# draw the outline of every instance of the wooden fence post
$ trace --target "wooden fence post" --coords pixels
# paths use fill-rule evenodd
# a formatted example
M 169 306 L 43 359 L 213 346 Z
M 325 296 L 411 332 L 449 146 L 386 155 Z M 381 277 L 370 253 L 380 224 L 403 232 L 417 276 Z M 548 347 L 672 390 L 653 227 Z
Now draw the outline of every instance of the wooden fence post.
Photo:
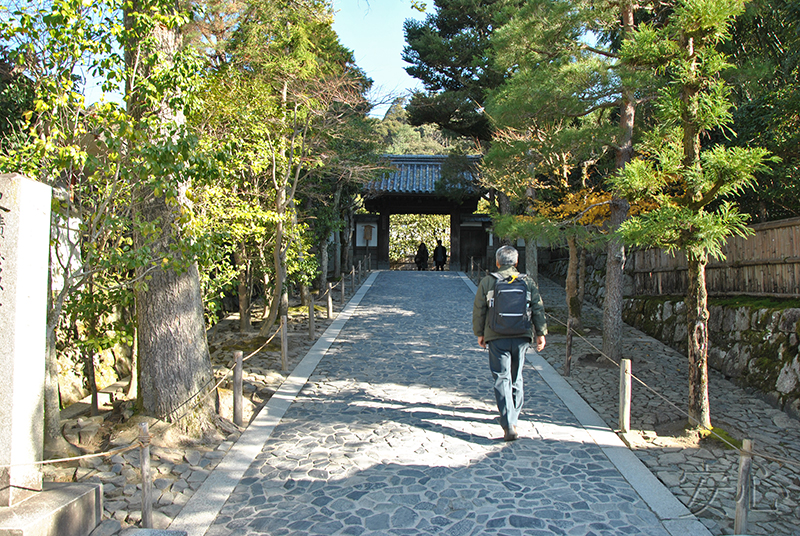
M 149 529 L 153 528 L 152 507 L 153 503 L 152 490 L 152 481 L 150 477 L 150 439 L 148 423 L 142 422 L 138 424 L 139 428 L 140 456 L 140 465 L 142 481 L 142 508 L 141 512 L 142 516 L 142 526 Z
M 566 331 L 566 351 L 564 367 L 564 375 L 569 377 L 571 373 L 572 343 L 572 318 L 568 317 Z
M 315 335 L 315 312 L 314 299 L 313 294 L 309 294 L 309 338 L 314 341 Z
M 359 284 L 361 284 L 363 280 L 362 262 L 360 259 L 358 262 L 358 280 Z
M 233 375 L 233 420 L 234 424 L 240 427 L 243 426 L 243 402 L 242 398 L 243 394 L 243 351 L 237 349 L 234 353 L 234 359 L 235 361 Z
M 632 391 L 631 390 L 631 359 L 621 359 L 620 363 L 619 408 L 619 427 L 621 432 L 625 433 L 630 431 L 630 422 L 631 400 Z
M 345 282 L 346 278 L 343 274 L 340 282 L 341 288 L 341 303 L 343 307 L 345 302 L 346 297 Z
M 288 318 L 285 314 L 281 318 L 282 327 L 281 325 L 281 368 L 282 372 L 288 372 L 287 356 L 288 352 L 288 342 L 287 338 L 288 322 Z
M 327 315 L 327 319 L 331 319 L 333 314 L 333 307 L 332 292 L 333 288 L 331 283 L 329 281 L 327 284 L 327 291 L 326 295 L 327 303 L 327 309 L 326 311 Z
M 353 265 L 351 271 L 351 275 L 352 285 L 353 291 L 351 292 L 355 293 L 356 289 L 356 270 L 355 265 Z
M 748 510 L 751 497 L 751 483 L 752 441 L 749 439 L 744 439 L 740 455 L 739 469 L 736 496 L 736 505 L 734 525 L 734 535 L 745 534 L 747 530 L 747 524 Z

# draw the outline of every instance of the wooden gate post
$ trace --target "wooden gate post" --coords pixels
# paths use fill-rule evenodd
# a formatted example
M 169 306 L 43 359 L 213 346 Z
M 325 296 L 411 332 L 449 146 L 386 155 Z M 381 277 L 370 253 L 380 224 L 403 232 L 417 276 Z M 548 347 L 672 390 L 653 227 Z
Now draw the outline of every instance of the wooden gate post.
M 564 367 L 564 375 L 569 377 L 571 373 L 572 343 L 572 318 L 568 317 L 567 323 L 566 334 L 566 351 Z
M 619 408 L 619 427 L 621 432 L 625 433 L 630 431 L 631 390 L 631 359 L 621 359 L 620 363 Z
M 309 293 L 309 337 L 312 341 L 315 337 L 315 316 L 314 299 L 313 295 Z
M 152 492 L 152 481 L 150 477 L 150 439 L 148 423 L 143 422 L 139 424 L 140 460 L 140 465 L 142 481 L 142 502 L 141 506 L 142 522 L 142 526 L 149 529 L 153 528 L 152 507 L 153 503 Z
M 281 318 L 282 327 L 281 325 L 281 368 L 282 372 L 288 372 L 287 358 L 288 350 L 287 329 L 288 331 L 288 318 L 285 314 Z
M 234 362 L 235 360 L 233 375 L 233 423 L 238 426 L 243 426 L 243 402 L 242 398 L 243 394 L 243 351 L 237 349 L 234 353 Z
M 748 510 L 751 497 L 751 475 L 750 477 L 752 458 L 752 441 L 744 438 L 740 456 L 739 470 L 736 497 L 736 505 L 734 525 L 734 534 L 745 534 L 747 530 L 747 524 Z

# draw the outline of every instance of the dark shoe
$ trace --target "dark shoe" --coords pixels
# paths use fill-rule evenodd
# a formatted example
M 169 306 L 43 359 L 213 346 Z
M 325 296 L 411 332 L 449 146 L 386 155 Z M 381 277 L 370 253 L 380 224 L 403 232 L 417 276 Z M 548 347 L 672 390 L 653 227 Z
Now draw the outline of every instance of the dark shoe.
M 504 428 L 504 440 L 508 442 L 508 441 L 512 441 L 516 440 L 520 437 L 519 436 L 514 426 L 512 426 L 508 428 L 509 429 Z

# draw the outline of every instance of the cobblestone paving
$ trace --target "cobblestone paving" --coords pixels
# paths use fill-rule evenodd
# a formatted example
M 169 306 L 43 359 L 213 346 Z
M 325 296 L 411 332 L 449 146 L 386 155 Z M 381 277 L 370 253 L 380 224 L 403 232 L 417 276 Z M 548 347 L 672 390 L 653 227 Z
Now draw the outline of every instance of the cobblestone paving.
M 206 535 L 406 534 L 591 535 L 667 535 L 667 531 L 594 442 L 583 441 L 579 423 L 542 379 L 529 366 L 525 372 L 526 400 L 516 442 L 504 443 L 494 407 L 486 352 L 477 347 L 470 323 L 473 294 L 455 272 L 383 272 L 367 294 L 218 515 Z
M 673 406 L 649 390 L 634 382 L 632 401 L 631 428 L 643 432 L 643 441 L 633 450 L 643 463 L 715 534 L 732 534 L 739 460 L 738 452 L 713 441 L 703 441 L 701 448 L 682 448 L 657 431 L 683 419 L 688 395 L 688 376 L 686 356 L 626 325 L 623 356 L 632 359 L 632 373 L 678 407 Z M 800 463 L 800 422 L 725 379 L 721 374 L 710 371 L 710 401 L 712 422 L 735 437 L 753 439 L 755 452 Z M 748 517 L 748 535 L 800 536 L 800 471 L 798 467 L 757 456 L 753 459 L 753 498 Z M 572 373 L 567 379 L 572 386 L 601 416 L 612 429 L 618 429 L 619 373 L 617 367 L 605 368 L 602 360 L 594 359 L 602 347 L 602 310 L 584 304 L 583 317 L 587 337 L 574 339 Z M 566 319 L 565 289 L 548 279 L 541 277 L 540 288 L 552 326 L 562 326 Z M 542 354 L 559 372 L 563 368 L 566 340 L 563 329 L 556 328 Z

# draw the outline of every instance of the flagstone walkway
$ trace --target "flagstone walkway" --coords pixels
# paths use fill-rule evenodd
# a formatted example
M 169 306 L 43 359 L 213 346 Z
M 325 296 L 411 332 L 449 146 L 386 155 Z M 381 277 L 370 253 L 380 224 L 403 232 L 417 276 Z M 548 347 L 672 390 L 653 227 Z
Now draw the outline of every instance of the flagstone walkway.
M 470 318 L 475 286 L 456 272 L 377 272 L 372 275 L 175 518 L 169 529 L 186 531 L 190 536 L 351 534 L 356 535 L 401 534 L 594 535 L 708 535 L 708 530 L 667 490 L 543 358 L 531 351 L 525 373 L 525 402 L 517 442 L 505 443 L 496 420 L 487 355 L 472 336 Z

